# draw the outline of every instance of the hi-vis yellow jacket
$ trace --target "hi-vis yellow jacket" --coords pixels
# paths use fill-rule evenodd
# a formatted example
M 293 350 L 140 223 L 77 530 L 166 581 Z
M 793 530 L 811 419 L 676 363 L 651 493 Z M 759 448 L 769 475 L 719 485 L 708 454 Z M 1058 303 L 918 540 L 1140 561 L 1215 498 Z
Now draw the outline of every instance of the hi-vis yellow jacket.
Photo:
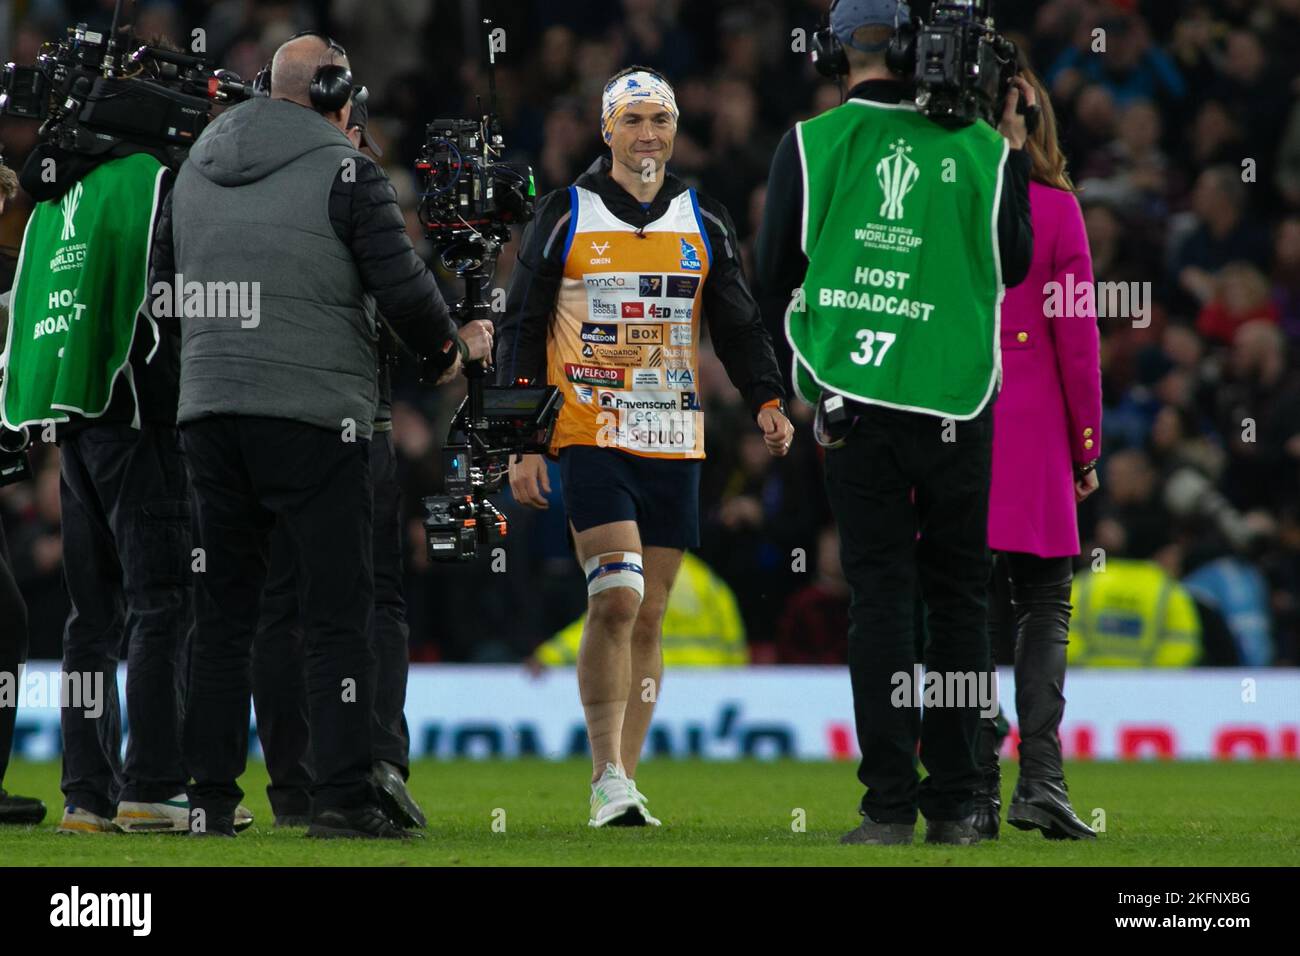
M 664 619 L 662 644 L 665 667 L 692 666 L 738 666 L 747 664 L 749 659 L 743 624 L 735 598 L 729 588 L 702 560 L 687 551 L 671 593 Z M 537 649 L 535 654 L 539 662 L 546 665 L 576 665 L 585 614 Z
M 1202 655 L 1201 624 L 1194 602 L 1188 591 L 1154 562 L 1110 558 L 1102 571 L 1082 573 L 1075 578 L 1071 598 L 1074 609 L 1069 634 L 1068 661 L 1071 666 L 1100 667 L 1186 667 L 1194 665 Z

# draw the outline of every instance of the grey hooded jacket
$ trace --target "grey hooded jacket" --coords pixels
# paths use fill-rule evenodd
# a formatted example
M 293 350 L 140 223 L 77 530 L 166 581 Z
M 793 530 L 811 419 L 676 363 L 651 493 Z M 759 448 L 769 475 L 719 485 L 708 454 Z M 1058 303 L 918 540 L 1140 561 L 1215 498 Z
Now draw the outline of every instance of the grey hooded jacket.
M 406 239 L 396 197 L 382 170 L 354 149 L 342 132 L 312 110 L 288 101 L 256 98 L 226 111 L 208 126 L 193 147 L 160 218 L 151 277 L 155 316 L 159 313 L 157 282 L 177 287 L 171 303 L 182 334 L 179 421 L 181 425 L 207 415 L 226 414 L 286 418 L 342 432 L 352 426 L 358 439 L 370 438 L 376 402 L 376 298 L 404 340 L 443 368 L 455 358 L 455 328 L 433 278 Z

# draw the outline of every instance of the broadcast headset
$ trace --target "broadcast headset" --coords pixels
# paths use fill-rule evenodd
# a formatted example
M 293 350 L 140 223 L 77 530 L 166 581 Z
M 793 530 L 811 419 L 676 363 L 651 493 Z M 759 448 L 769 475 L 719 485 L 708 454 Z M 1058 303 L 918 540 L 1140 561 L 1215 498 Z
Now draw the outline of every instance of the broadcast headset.
M 831 26 L 834 12 L 842 0 L 833 0 L 828 12 L 826 25 L 812 34 L 811 58 L 818 73 L 829 78 L 843 77 L 849 73 L 848 57 L 843 44 Z M 886 65 L 893 72 L 907 77 L 914 72 L 916 60 L 916 30 L 909 13 L 906 19 L 900 21 L 899 12 L 896 7 L 894 31 L 884 47 Z M 865 48 L 862 52 L 879 52 L 879 49 Z M 900 2 L 899 7 L 906 8 L 906 4 Z
M 321 64 L 314 74 L 309 87 L 309 96 L 313 109 L 322 114 L 340 111 L 350 100 L 361 104 L 368 99 L 368 91 L 365 86 L 354 85 L 351 70 L 343 64 Z M 255 78 L 253 85 L 254 95 L 270 96 L 272 63 L 268 62 Z M 327 35 L 318 31 L 309 30 L 300 32 L 289 38 L 290 41 L 306 36 L 316 36 L 328 44 L 328 52 L 343 57 L 347 56 L 344 48 Z

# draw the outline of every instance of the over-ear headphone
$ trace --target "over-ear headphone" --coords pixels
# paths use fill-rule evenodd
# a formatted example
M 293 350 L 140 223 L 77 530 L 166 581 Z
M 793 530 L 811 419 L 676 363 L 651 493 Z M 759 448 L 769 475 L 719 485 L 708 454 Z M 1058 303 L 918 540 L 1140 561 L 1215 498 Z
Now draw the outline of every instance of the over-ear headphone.
M 826 26 L 813 32 L 811 57 L 818 74 L 832 78 L 846 75 L 849 70 L 847 54 L 844 46 L 831 28 L 831 18 L 839 0 L 833 0 L 828 11 Z M 908 20 L 897 23 L 885 51 L 886 66 L 893 72 L 908 78 L 915 71 L 916 57 L 916 29 L 909 16 Z
M 340 64 L 323 64 L 316 70 L 309 87 L 309 98 L 314 109 L 322 114 L 340 111 L 358 91 L 364 91 L 365 87 L 355 87 L 350 69 Z M 254 95 L 269 96 L 271 87 L 271 63 L 269 62 L 256 76 L 253 83 Z M 328 36 L 317 31 L 308 30 L 296 34 L 288 39 L 297 39 L 304 36 L 316 36 L 328 43 L 328 52 L 346 57 L 345 49 Z
M 892 72 L 910 80 L 916 71 L 917 51 L 917 38 L 915 24 L 910 20 L 898 23 L 885 51 L 886 66 Z
M 831 78 L 846 75 L 848 71 L 847 55 L 841 42 L 835 35 L 830 25 L 831 21 L 830 16 L 839 0 L 833 0 L 827 16 L 826 26 L 813 32 L 810 55 L 815 68 L 819 74 Z

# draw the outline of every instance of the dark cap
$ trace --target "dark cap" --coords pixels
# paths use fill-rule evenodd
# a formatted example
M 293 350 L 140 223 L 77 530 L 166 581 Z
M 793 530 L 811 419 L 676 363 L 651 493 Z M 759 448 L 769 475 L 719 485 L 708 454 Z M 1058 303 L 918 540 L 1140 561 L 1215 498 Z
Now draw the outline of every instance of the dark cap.
M 355 128 L 359 130 L 362 145 L 367 148 L 377 157 L 382 157 L 383 153 L 374 139 L 369 133 L 367 128 L 368 114 L 368 105 L 365 97 L 356 97 L 353 101 L 351 114 L 348 123 L 349 129 Z

